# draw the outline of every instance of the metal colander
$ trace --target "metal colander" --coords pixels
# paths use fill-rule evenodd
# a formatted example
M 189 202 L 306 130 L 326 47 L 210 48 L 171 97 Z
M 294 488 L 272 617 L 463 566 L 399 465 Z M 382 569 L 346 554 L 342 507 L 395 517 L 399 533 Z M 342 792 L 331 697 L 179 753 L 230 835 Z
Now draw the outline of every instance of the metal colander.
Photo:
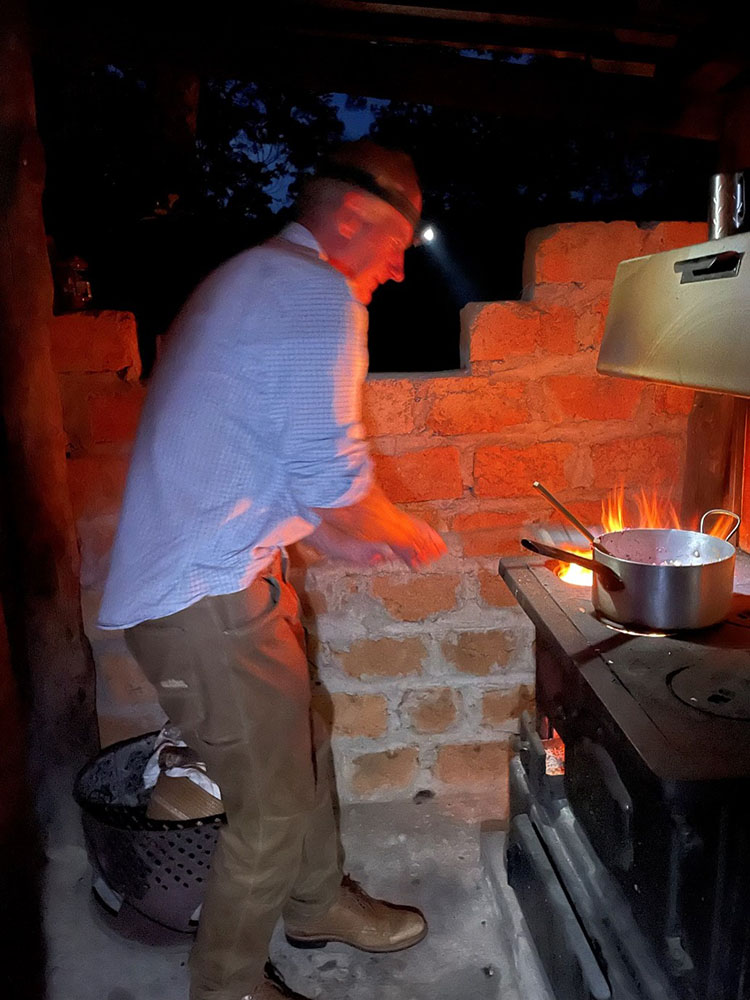
M 74 786 L 74 796 L 82 811 L 82 822 L 91 864 L 108 889 L 146 917 L 175 930 L 187 932 L 195 929 L 191 919 L 202 902 L 206 878 L 224 814 L 185 821 L 154 820 L 146 816 L 149 794 L 142 782 L 144 768 L 152 753 L 158 733 L 154 732 L 110 745 L 80 771 Z

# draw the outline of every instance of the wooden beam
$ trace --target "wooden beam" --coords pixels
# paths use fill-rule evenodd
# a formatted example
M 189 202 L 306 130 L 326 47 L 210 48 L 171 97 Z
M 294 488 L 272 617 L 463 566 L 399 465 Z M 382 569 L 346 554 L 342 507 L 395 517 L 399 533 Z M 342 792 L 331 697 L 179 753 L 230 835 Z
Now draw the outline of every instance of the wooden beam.
M 18 0 L 6 0 L 0 8 L 0 294 L 0 392 L 7 453 L 9 512 L 19 557 L 14 569 L 19 585 L 31 694 L 31 765 L 34 779 L 42 784 L 52 768 L 87 755 L 97 746 L 93 662 L 82 629 L 78 572 L 78 549 L 69 497 L 60 394 L 50 355 L 50 332 L 53 292 L 42 213 L 44 155 L 36 130 L 33 81 L 23 18 Z M 68 788 L 51 788 L 52 797 L 70 793 Z

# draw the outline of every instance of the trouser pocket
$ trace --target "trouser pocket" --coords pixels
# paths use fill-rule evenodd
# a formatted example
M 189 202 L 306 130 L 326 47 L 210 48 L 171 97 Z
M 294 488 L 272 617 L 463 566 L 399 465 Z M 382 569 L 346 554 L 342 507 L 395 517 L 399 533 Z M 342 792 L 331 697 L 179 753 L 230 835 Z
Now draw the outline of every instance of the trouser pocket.
M 179 626 L 146 622 L 124 631 L 126 644 L 157 693 L 160 704 L 170 721 L 184 733 L 193 733 L 199 730 L 204 719 L 205 709 L 198 665 L 195 656 L 194 644 L 187 630 Z

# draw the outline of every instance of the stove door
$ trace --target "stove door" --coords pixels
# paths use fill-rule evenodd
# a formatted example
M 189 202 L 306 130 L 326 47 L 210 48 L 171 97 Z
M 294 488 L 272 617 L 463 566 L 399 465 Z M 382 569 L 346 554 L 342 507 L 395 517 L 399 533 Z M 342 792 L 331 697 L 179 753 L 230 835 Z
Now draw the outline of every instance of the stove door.
M 598 855 L 608 868 L 627 872 L 633 867 L 633 803 L 612 759 L 604 747 L 585 737 L 566 742 L 565 756 L 566 762 L 565 784 L 567 796 L 577 817 L 584 827 L 590 840 Z
M 521 814 L 513 819 L 509 832 L 507 852 L 508 882 L 515 891 L 546 971 L 555 991 L 556 1000 L 611 1000 L 612 994 L 572 908 L 527 815 Z

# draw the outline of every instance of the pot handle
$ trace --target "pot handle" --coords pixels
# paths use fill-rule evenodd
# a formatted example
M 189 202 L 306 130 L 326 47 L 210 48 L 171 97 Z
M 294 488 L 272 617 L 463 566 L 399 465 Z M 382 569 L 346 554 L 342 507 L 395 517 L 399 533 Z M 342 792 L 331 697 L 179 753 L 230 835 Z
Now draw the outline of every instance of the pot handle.
M 735 519 L 735 524 L 724 538 L 727 542 L 738 529 L 741 522 L 740 516 L 736 513 L 725 509 L 715 508 L 706 511 L 701 517 L 699 527 L 700 532 L 704 533 L 704 522 L 709 515 L 716 514 L 726 515 L 731 518 Z
M 521 539 L 521 545 L 531 551 L 563 563 L 573 563 L 596 573 L 602 585 L 607 592 L 622 590 L 625 584 L 613 569 L 604 564 L 568 551 L 527 539 Z

